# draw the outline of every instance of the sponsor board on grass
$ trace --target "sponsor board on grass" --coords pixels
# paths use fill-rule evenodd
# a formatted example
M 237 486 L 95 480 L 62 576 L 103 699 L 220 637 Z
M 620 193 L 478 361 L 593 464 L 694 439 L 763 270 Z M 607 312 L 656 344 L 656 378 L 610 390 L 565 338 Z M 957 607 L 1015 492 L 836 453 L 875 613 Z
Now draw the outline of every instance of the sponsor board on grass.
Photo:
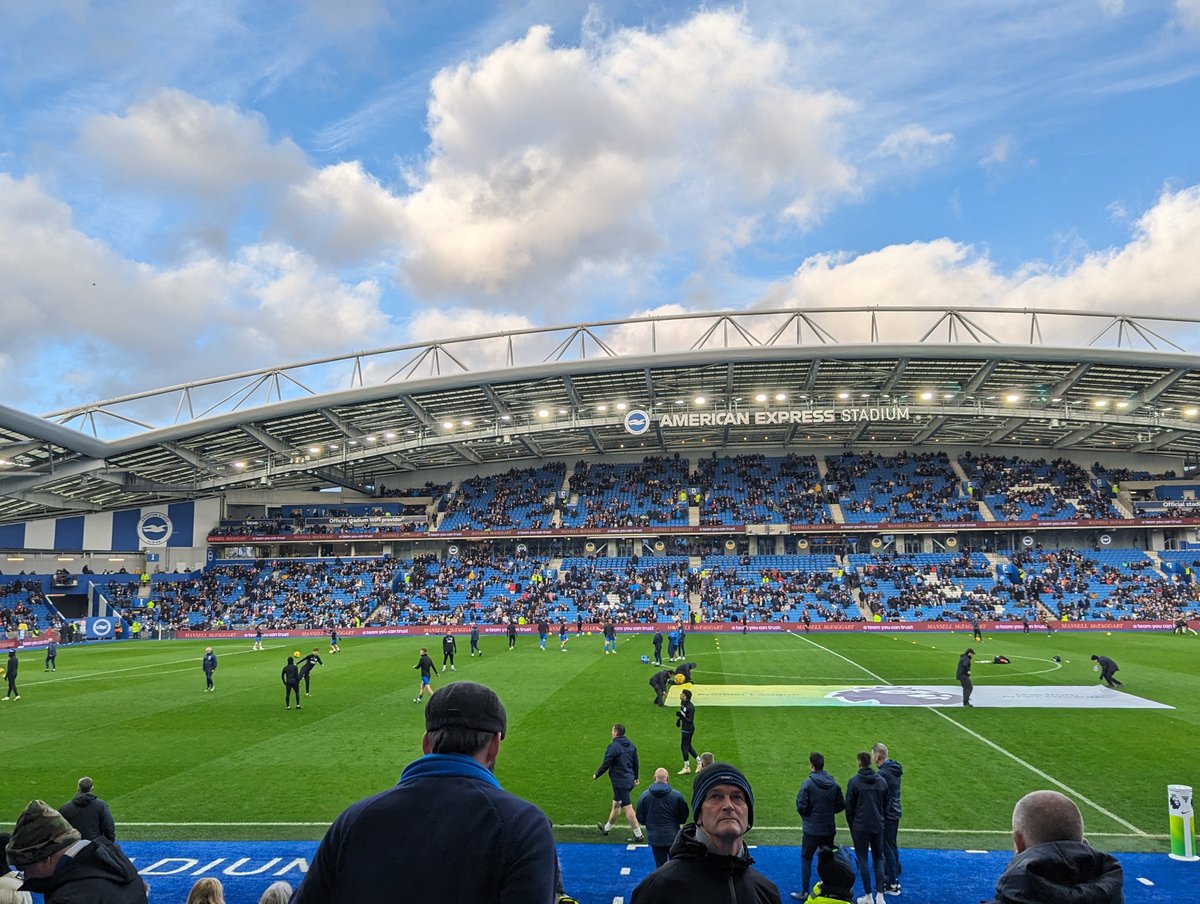
M 955 685 L 865 685 L 861 686 L 811 685 L 708 685 L 691 686 L 697 706 L 761 706 L 765 707 L 810 706 L 893 706 L 960 707 L 962 702 L 961 688 Z M 971 701 L 977 708 L 1175 709 L 1168 705 L 1098 685 L 1079 686 L 975 686 Z M 678 687 L 670 686 L 668 698 L 678 699 Z

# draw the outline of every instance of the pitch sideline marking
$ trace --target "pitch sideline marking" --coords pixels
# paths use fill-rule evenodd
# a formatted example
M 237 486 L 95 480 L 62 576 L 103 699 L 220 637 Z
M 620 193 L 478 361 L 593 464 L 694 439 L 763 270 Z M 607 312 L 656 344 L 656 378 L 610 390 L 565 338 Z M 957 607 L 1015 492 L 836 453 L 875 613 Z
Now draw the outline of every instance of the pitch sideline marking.
M 307 827 L 328 827 L 332 820 L 313 822 L 308 821 L 288 822 L 132 822 L 122 821 L 122 825 L 138 828 L 268 828 Z M 962 835 L 1009 835 L 1010 829 L 961 829 L 900 827 L 899 832 L 904 833 Z M 1089 832 L 1089 837 L 1129 838 L 1136 837 L 1155 839 L 1168 839 L 1167 834 Z M 554 824 L 555 829 L 594 829 L 595 823 L 589 824 Z M 796 831 L 798 827 L 793 825 L 783 826 L 757 826 L 761 831 Z
M 106 678 L 112 675 L 127 672 L 161 668 L 161 667 L 189 663 L 194 666 L 201 658 L 192 658 L 169 661 L 94 673 L 86 673 L 55 678 L 30 681 L 31 685 L 35 684 L 39 685 L 72 681 L 89 680 L 100 678 Z M 246 654 L 252 652 L 260 652 L 253 650 L 240 650 L 222 653 L 223 657 Z M 264 650 L 280 649 L 278 646 L 266 648 Z M 171 671 L 171 673 L 187 671 L 180 669 Z M 287 648 L 284 644 L 282 648 Z
M 926 706 L 925 708 L 1000 753 L 1079 800 L 1128 829 L 1139 836 L 1147 836 L 1148 833 L 1102 806 L 1035 766 L 934 707 Z M 893 686 L 892 682 L 888 681 L 864 666 L 802 635 L 789 631 L 788 633 L 841 659 L 871 676 L 884 685 Z

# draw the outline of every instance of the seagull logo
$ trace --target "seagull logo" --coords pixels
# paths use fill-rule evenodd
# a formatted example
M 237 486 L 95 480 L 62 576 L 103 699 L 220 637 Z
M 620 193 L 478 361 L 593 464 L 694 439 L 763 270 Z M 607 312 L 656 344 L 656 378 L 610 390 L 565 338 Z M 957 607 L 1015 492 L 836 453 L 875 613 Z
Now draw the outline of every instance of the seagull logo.
M 635 436 L 643 434 L 649 429 L 650 423 L 650 418 L 647 412 L 638 408 L 627 413 L 624 419 L 624 426 L 627 432 Z
M 171 520 L 165 513 L 156 511 L 144 514 L 138 523 L 137 530 L 139 538 L 144 546 L 152 547 L 165 546 L 173 531 L 173 526 Z

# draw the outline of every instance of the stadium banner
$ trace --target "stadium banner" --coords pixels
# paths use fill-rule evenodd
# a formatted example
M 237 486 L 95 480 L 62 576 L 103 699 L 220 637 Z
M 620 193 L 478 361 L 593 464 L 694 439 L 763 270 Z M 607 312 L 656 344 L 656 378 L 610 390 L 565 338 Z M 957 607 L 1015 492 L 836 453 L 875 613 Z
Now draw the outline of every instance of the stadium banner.
M 821 706 L 962 707 L 962 692 L 959 686 L 896 685 L 848 686 L 780 685 L 683 685 L 693 690 L 695 702 L 701 706 L 760 706 L 769 707 L 792 706 Z M 1074 686 L 988 686 L 975 686 L 971 696 L 974 707 L 1001 708 L 1141 709 L 1175 709 L 1168 705 L 1098 685 Z M 669 686 L 668 699 L 678 695 L 678 686 Z
M 798 622 L 768 622 L 748 624 L 745 629 L 739 624 L 727 622 L 703 622 L 686 627 L 687 632 L 700 634 L 723 633 L 872 633 L 971 633 L 970 622 L 905 622 L 901 623 L 827 622 L 812 623 L 808 631 Z M 340 637 L 439 637 L 446 634 L 465 635 L 471 632 L 471 625 L 404 625 L 337 629 Z M 1167 621 L 1070 621 L 1050 623 L 1055 631 L 1128 631 L 1173 630 L 1175 623 Z M 257 635 L 253 629 L 229 630 L 181 630 L 176 632 L 176 639 L 252 639 Z M 615 632 L 625 634 L 644 634 L 660 631 L 667 633 L 679 627 L 674 623 L 615 624 Z M 275 638 L 329 637 L 328 629 L 273 629 L 262 631 L 264 639 Z M 984 631 L 1015 632 L 1024 630 L 1021 622 L 985 622 L 980 624 Z M 500 624 L 480 624 L 479 634 L 494 636 L 507 634 L 507 626 Z M 536 635 L 536 625 L 518 625 L 517 634 Z M 602 626 L 588 622 L 584 627 L 584 634 L 599 634 Z M 1045 631 L 1045 623 L 1030 622 L 1030 631 Z M 576 637 L 575 622 L 568 622 L 569 636 Z M 558 622 L 551 620 L 549 633 L 557 634 Z M 1200 620 L 1192 620 L 1189 626 L 1200 630 Z

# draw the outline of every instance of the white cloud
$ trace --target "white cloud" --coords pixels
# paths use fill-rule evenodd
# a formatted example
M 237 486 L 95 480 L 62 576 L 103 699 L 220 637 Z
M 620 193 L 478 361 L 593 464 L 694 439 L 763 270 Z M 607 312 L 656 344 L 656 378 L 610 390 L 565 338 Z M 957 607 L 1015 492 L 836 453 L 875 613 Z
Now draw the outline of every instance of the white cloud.
M 1200 30 L 1200 0 L 1175 0 L 1174 4 L 1176 20 L 1185 28 L 1193 30 Z
M 1177 191 L 1165 191 L 1156 204 L 1133 224 L 1130 241 L 1125 245 L 1084 254 L 1075 263 L 1058 269 L 1033 261 L 1011 274 L 1002 273 L 982 250 L 947 239 L 891 246 L 855 257 L 832 254 L 816 255 L 806 260 L 789 281 L 773 286 L 755 307 L 934 306 L 1040 308 L 1118 312 L 1151 317 L 1155 315 L 1195 317 L 1195 300 L 1200 294 L 1200 260 L 1194 253 L 1200 245 L 1200 185 Z M 833 330 L 839 341 L 862 340 L 866 337 Z
M 148 191 L 168 191 L 205 200 L 231 197 L 249 187 L 278 186 L 301 177 L 306 169 L 304 154 L 288 137 L 273 143 L 261 116 L 245 114 L 230 106 L 217 105 L 169 87 L 130 107 L 125 115 L 96 115 L 82 125 L 80 148 L 100 162 L 111 177 L 130 187 Z
M 873 156 L 881 158 L 894 158 L 904 166 L 926 166 L 938 160 L 953 147 L 954 137 L 949 131 L 935 134 L 923 125 L 909 124 L 888 134 L 879 145 Z
M 257 367 L 263 364 L 395 343 L 388 317 L 380 310 L 380 286 L 369 280 L 349 284 L 298 251 L 280 244 L 249 245 L 230 259 L 200 254 L 176 267 L 154 267 L 123 258 L 107 246 L 81 233 L 73 224 L 69 207 L 48 195 L 35 178 L 19 180 L 0 173 L 0 311 L 0 357 L 12 362 L 0 393 L 6 403 L 43 409 L 142 388 Z M 65 385 L 43 379 L 50 370 L 63 374 Z
M 587 47 L 553 47 L 549 30 L 541 26 L 474 62 L 443 70 L 434 80 L 428 114 L 433 149 L 415 190 L 405 199 L 409 278 L 421 293 L 465 291 L 503 292 L 566 277 L 579 268 L 645 257 L 669 244 L 677 253 L 706 248 L 731 217 L 749 216 L 811 225 L 833 200 L 856 191 L 854 171 L 838 154 L 839 124 L 852 107 L 840 95 L 797 88 L 786 80 L 787 56 L 781 44 L 752 36 L 740 15 L 705 12 L 660 33 L 624 28 L 602 35 L 591 30 Z M 741 243 L 749 240 L 745 229 L 732 233 Z
M 988 153 L 978 160 L 978 165 L 986 171 L 993 172 L 1004 168 L 1014 163 L 1019 151 L 1018 141 L 1012 135 L 1004 135 L 995 140 Z

